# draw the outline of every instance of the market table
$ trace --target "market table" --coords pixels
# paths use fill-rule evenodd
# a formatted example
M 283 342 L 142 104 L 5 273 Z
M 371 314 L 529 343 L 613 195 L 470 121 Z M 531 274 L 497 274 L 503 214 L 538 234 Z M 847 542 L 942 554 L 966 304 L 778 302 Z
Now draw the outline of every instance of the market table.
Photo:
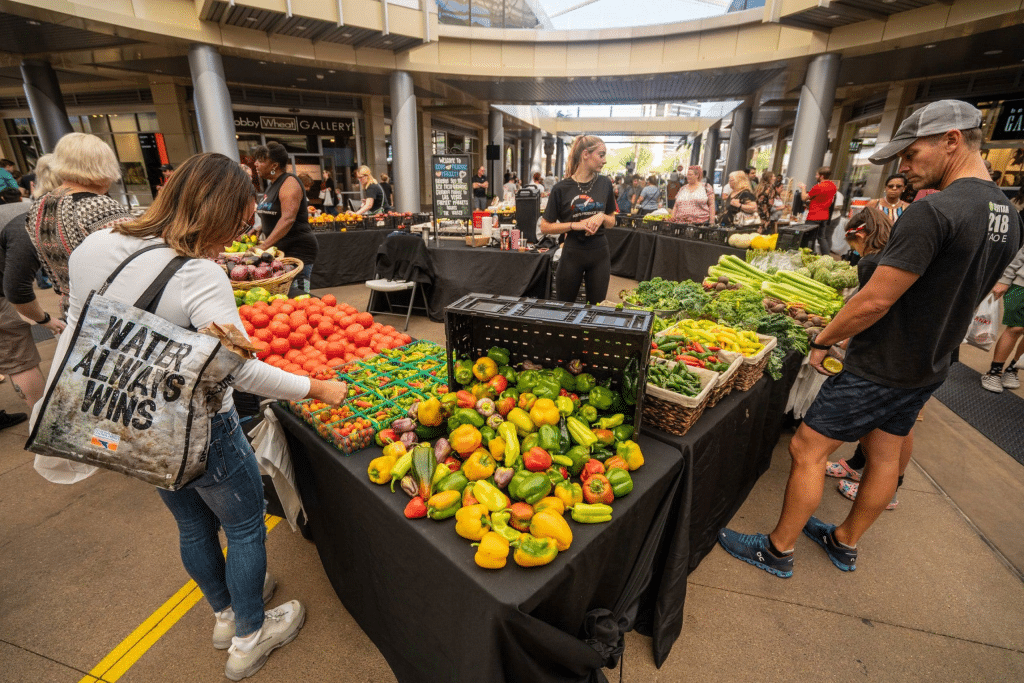
M 341 232 L 325 232 L 315 233 L 319 249 L 311 276 L 311 288 L 316 289 L 364 282 L 373 279 L 375 272 L 376 253 L 389 232 L 385 230 L 360 230 Z
M 651 636 L 654 662 L 661 667 L 682 629 L 687 577 L 716 544 L 718 530 L 727 524 L 742 504 L 758 479 L 770 466 L 773 451 L 782 431 L 788 393 L 799 371 L 802 356 L 792 351 L 784 360 L 781 379 L 775 381 L 766 375 L 748 391 L 732 393 L 712 408 L 708 408 L 686 435 L 679 437 L 644 424 L 642 432 L 678 449 L 686 461 L 676 503 L 665 530 L 665 538 L 656 561 L 653 580 L 644 599 L 638 631 Z
M 611 271 L 614 275 L 640 281 L 648 280 L 654 277 L 677 281 L 690 280 L 701 282 L 707 275 L 708 268 L 716 263 L 723 254 L 731 254 L 744 259 L 746 250 L 732 248 L 727 245 L 693 240 L 626 228 L 612 228 L 607 231 L 611 254 Z
M 639 281 L 650 279 L 650 272 L 655 246 L 659 236 L 654 233 L 637 231 L 630 228 L 615 227 L 606 231 L 610 249 L 611 259 L 611 273 L 617 276 Z
M 639 597 L 651 575 L 652 564 L 682 480 L 683 456 L 678 449 L 648 437 L 639 438 L 647 463 L 634 473 L 634 492 L 615 502 L 613 522 L 595 525 L 571 524 L 574 536 L 571 548 L 544 567 L 522 569 L 511 560 L 503 570 L 489 571 L 476 567 L 469 542 L 454 534 L 454 521 L 408 520 L 402 515 L 408 496 L 368 482 L 366 466 L 381 450 L 371 447 L 346 458 L 279 403 L 272 407 L 285 430 L 311 534 L 327 575 L 344 606 L 381 651 L 399 681 L 532 681 L 603 681 L 607 655 L 597 649 L 611 649 L 623 630 L 631 628 Z M 607 645 L 593 646 L 584 640 L 603 634 Z

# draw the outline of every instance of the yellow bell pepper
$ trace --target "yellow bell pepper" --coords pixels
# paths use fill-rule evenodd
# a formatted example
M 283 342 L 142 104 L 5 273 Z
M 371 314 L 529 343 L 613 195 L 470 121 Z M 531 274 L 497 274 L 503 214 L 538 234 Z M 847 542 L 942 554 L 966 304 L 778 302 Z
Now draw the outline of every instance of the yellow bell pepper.
M 644 458 L 638 444 L 632 440 L 629 440 L 618 443 L 616 449 L 616 455 L 625 461 L 630 471 L 636 470 L 644 464 Z
M 530 567 L 546 565 L 556 558 L 558 551 L 556 543 L 553 538 L 539 538 L 524 532 L 515 543 L 516 549 L 513 555 L 514 560 L 520 567 Z
M 495 436 L 488 442 L 488 448 L 492 457 L 499 461 L 504 460 L 505 442 L 500 436 Z
M 464 463 L 462 467 L 463 472 L 470 481 L 477 481 L 488 478 L 493 474 L 496 467 L 496 462 L 484 448 L 477 448 Z
M 491 512 L 496 512 L 508 508 L 511 504 L 510 499 L 500 490 L 485 479 L 474 481 L 473 496 Z
M 383 455 L 374 459 L 369 463 L 367 472 L 371 482 L 380 485 L 385 484 L 391 481 L 391 471 L 395 464 L 396 458 L 392 456 Z
M 576 505 L 582 503 L 583 499 L 582 488 L 579 483 L 573 483 L 566 480 L 555 485 L 554 495 L 562 502 L 565 509 L 573 508 Z
M 563 500 L 555 496 L 548 496 L 543 498 L 534 505 L 535 512 L 540 512 L 546 510 L 551 510 L 555 512 L 559 515 L 564 515 L 565 511 L 565 505 Z
M 497 364 L 490 358 L 485 356 L 478 359 L 472 369 L 473 375 L 481 382 L 487 382 L 497 374 L 498 370 Z
M 529 415 L 534 425 L 539 426 L 545 425 L 557 425 L 561 416 L 555 403 L 552 399 L 544 398 L 538 398 L 530 410 Z
M 417 411 L 417 418 L 420 424 L 427 426 L 437 426 L 441 424 L 444 418 L 439 399 L 435 397 L 420 402 Z
M 480 447 L 482 440 L 482 436 L 479 430 L 471 424 L 462 424 L 449 434 L 449 443 L 455 451 L 464 456 L 473 452 Z
M 479 567 L 490 569 L 499 569 L 504 567 L 507 561 L 510 546 L 508 541 L 499 534 L 492 531 L 486 533 L 482 538 L 479 544 L 473 544 L 478 547 L 474 560 Z
M 491 525 L 489 511 L 482 503 L 462 508 L 455 513 L 456 525 L 455 530 L 458 535 L 471 541 L 480 541 L 489 531 Z
M 386 456 L 394 457 L 396 461 L 401 457 L 407 453 L 407 447 L 400 441 L 395 441 L 383 447 L 383 455 Z
M 535 513 L 530 524 L 530 534 L 538 538 L 546 538 L 554 540 L 558 552 L 566 551 L 571 545 L 573 538 L 572 532 L 563 516 L 550 509 Z

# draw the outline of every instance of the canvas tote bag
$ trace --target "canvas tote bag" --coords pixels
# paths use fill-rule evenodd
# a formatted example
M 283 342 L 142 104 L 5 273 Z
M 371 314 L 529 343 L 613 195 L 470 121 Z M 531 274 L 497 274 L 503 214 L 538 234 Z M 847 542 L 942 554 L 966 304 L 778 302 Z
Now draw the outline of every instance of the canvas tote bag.
M 108 287 L 130 261 L 148 250 L 170 247 L 160 243 L 139 250 L 123 261 L 98 291 L 90 291 L 63 359 L 45 392 L 25 448 L 31 452 L 121 472 L 167 490 L 177 490 L 205 472 L 212 414 L 219 408 L 224 390 L 232 380 L 231 375 L 245 360 L 222 345 L 218 338 L 188 330 L 154 314 L 166 284 L 188 258 L 175 256 L 133 305 L 104 296 Z M 69 469 L 83 474 L 80 465 Z M 37 457 L 36 469 L 42 471 Z

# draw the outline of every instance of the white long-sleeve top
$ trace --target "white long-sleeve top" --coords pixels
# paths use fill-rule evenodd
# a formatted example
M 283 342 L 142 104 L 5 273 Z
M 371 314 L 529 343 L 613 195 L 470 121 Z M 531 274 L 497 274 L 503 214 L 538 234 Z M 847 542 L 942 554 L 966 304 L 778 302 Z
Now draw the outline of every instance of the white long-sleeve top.
M 232 324 L 242 332 L 243 326 L 235 304 L 230 282 L 220 266 L 206 259 L 194 259 L 186 263 L 169 281 L 155 311 L 158 316 L 183 327 L 206 328 L 210 323 Z M 161 242 L 157 237 L 145 240 L 114 233 L 109 228 L 88 235 L 69 257 L 70 291 L 67 323 L 69 331 L 61 335 L 54 358 L 63 358 L 85 301 L 91 291 L 100 289 L 106 279 L 120 263 L 133 253 L 144 247 Z M 311 385 L 308 378 L 291 374 L 257 360 L 251 360 L 244 363 L 234 375 L 237 388 L 262 396 L 281 399 L 299 400 L 308 394 Z M 135 258 L 117 277 L 105 293 L 107 297 L 131 304 L 138 298 L 176 254 L 170 249 L 154 249 Z M 226 412 L 233 407 L 232 390 L 227 388 L 219 412 Z M 51 374 L 61 364 L 53 362 Z

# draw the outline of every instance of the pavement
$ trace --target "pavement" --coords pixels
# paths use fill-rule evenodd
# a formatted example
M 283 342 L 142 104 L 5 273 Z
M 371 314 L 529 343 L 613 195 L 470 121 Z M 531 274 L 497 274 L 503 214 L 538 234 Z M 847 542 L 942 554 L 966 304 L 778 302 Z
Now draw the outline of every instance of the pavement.
M 861 541 L 857 572 L 843 573 L 833 567 L 818 546 L 804 537 L 797 541 L 794 576 L 784 581 L 735 560 L 716 547 L 689 578 L 683 631 L 662 669 L 654 668 L 648 637 L 627 633 L 621 680 L 630 682 L 741 681 L 1009 682 L 1024 681 L 1024 577 L 1024 468 L 940 404 L 932 400 L 917 426 L 915 452 L 895 511 L 885 513 Z M 32 470 L 32 456 L 22 450 L 28 431 L 27 422 L 0 433 L 0 680 L 12 683 L 114 682 L 222 682 L 225 654 L 209 644 L 214 619 L 180 564 L 174 522 L 151 486 L 105 471 L 74 487 L 49 484 Z M 396 680 L 383 657 L 340 603 L 325 576 L 313 544 L 281 522 L 268 531 L 268 562 L 279 583 L 272 606 L 293 598 L 303 601 L 309 610 L 305 626 L 295 642 L 275 652 L 253 681 L 383 682 Z M 767 531 L 777 518 L 789 469 L 789 434 L 785 434 L 774 452 L 773 463 L 729 525 L 742 532 Z M 851 505 L 829 479 L 818 517 L 838 523 Z M 409 334 L 444 344 L 444 327 L 420 317 L 411 322 Z M 355 285 L 327 290 L 362 310 L 368 297 L 364 286 Z M 12 413 L 25 410 L 8 381 L 0 386 L 0 407 Z M 966 348 L 962 360 L 978 370 L 987 369 L 989 354 Z M 47 370 L 55 341 L 39 344 Z M 57 310 L 52 293 L 40 292 L 40 300 L 50 312 Z M 612 294 L 634 284 L 613 278 Z M 619 678 L 619 670 L 605 670 L 610 681 Z M 845 446 L 838 455 L 852 455 L 852 446 Z

